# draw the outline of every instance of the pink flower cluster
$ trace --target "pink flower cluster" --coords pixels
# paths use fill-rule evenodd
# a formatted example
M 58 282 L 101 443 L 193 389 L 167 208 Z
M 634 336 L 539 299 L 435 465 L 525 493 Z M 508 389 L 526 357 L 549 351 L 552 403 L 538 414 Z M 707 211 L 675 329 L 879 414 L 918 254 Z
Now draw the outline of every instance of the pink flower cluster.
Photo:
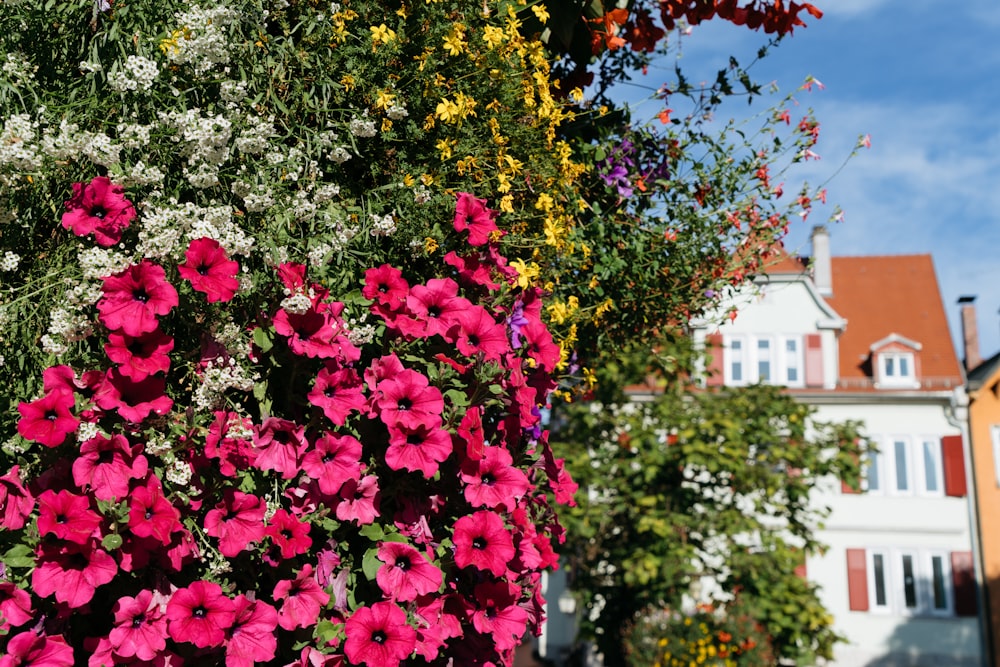
M 214 239 L 192 240 L 182 265 L 168 266 L 146 259 L 103 280 L 103 294 L 94 306 L 104 327 L 106 367 L 77 370 L 61 364 L 44 372 L 42 397 L 19 404 L 19 435 L 43 447 L 29 450 L 31 475 L 17 465 L 0 478 L 0 529 L 21 534 L 22 556 L 0 572 L 0 667 L 125 664 L 249 666 L 258 663 L 289 665 L 509 665 L 525 632 L 539 630 L 542 619 L 541 572 L 558 564 L 552 545 L 563 536 L 548 498 L 571 503 L 576 487 L 549 447 L 541 419 L 560 352 L 542 321 L 541 291 L 515 289 L 517 275 L 497 249 L 498 231 L 484 202 L 462 192 L 456 210 L 455 233 L 469 235 L 466 253 L 449 252 L 439 277 L 411 283 L 400 269 L 384 264 L 366 271 L 361 294 L 383 327 L 380 339 L 360 347 L 351 342 L 342 304 L 294 262 L 278 266 L 268 292 L 235 301 L 238 266 Z M 233 391 L 227 402 L 203 414 L 192 406 L 193 385 L 218 346 L 206 333 L 205 303 L 226 303 L 231 315 L 242 317 L 257 343 L 246 360 L 262 378 L 252 396 Z M 109 216 L 117 188 L 98 180 L 77 189 L 77 198 Z M 261 307 L 289 294 L 307 296 L 307 308 Z M 169 454 L 150 444 L 165 433 L 177 434 Z M 98 244 L 112 234 L 109 226 L 94 236 Z

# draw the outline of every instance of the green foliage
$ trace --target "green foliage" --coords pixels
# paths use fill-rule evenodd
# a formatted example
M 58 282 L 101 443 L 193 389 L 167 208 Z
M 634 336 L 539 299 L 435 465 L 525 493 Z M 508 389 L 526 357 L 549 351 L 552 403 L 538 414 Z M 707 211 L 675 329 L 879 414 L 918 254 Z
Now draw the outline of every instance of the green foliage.
M 647 608 L 679 608 L 685 596 L 698 592 L 703 577 L 716 581 L 723 594 L 739 593 L 748 612 L 769 632 L 777 655 L 805 664 L 829 655 L 836 636 L 831 629 L 832 619 L 817 601 L 815 586 L 794 574 L 807 555 L 823 550 L 814 533 L 829 510 L 816 504 L 818 488 L 841 479 L 857 481 L 862 444 L 856 423 L 832 424 L 815 422 L 812 411 L 775 387 L 760 385 L 721 391 L 692 389 L 676 374 L 669 376 L 652 396 L 620 403 L 585 402 L 560 406 L 557 454 L 572 462 L 571 472 L 583 489 L 579 506 L 565 514 L 569 537 L 565 551 L 574 587 L 583 597 L 587 609 L 584 631 L 595 638 L 608 656 L 618 655 L 623 626 Z M 669 355 L 664 347 L 657 356 L 683 358 L 684 352 Z

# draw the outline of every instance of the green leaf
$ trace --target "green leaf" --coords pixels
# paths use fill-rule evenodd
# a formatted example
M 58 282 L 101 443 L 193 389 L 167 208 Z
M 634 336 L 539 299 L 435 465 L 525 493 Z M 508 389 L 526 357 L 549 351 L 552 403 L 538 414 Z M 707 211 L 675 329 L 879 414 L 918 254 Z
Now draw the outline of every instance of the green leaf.
M 111 551 L 118 549 L 122 546 L 123 540 L 120 535 L 112 533 L 104 537 L 102 541 L 102 545 L 106 550 Z
M 367 550 L 364 555 L 362 561 L 362 569 L 366 578 L 370 581 L 375 581 L 378 569 L 384 564 L 377 558 L 378 548 L 374 547 Z
M 12 568 L 29 568 L 35 565 L 34 555 L 32 549 L 26 545 L 19 544 L 14 546 L 5 553 L 2 559 L 3 563 Z
M 265 353 L 271 350 L 273 346 L 273 341 L 270 328 L 258 327 L 253 330 L 253 342 Z
M 385 539 L 385 534 L 382 525 L 377 523 L 369 524 L 360 528 L 359 533 L 373 542 L 377 542 Z

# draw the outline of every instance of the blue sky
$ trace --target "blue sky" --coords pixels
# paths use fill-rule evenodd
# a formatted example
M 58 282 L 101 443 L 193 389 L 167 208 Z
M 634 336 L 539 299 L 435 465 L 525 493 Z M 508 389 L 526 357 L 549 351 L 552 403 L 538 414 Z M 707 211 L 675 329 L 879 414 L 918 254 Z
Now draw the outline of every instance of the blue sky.
M 856 146 L 859 135 L 870 134 L 873 147 L 860 152 L 827 184 L 830 207 L 814 211 L 807 221 L 793 226 L 786 247 L 809 254 L 808 236 L 812 225 L 826 222 L 837 203 L 845 210 L 844 222 L 828 224 L 834 255 L 932 254 L 956 345 L 960 337 L 957 300 L 960 295 L 976 295 L 981 353 L 985 358 L 1000 350 L 1000 89 L 996 72 L 1000 69 L 1000 14 L 994 0 L 967 0 L 958 4 L 925 0 L 811 0 L 826 13 L 820 21 L 807 16 L 808 28 L 799 28 L 751 71 L 755 81 L 776 83 L 782 93 L 793 93 L 810 74 L 823 83 L 826 89 L 795 95 L 802 107 L 812 107 L 823 131 L 816 149 L 822 158 L 794 172 L 815 185 L 833 175 Z M 681 65 L 687 76 L 709 78 L 726 63 L 730 54 L 748 63 L 766 36 L 716 21 L 695 28 L 684 41 Z M 646 79 L 654 87 L 661 83 L 654 68 Z

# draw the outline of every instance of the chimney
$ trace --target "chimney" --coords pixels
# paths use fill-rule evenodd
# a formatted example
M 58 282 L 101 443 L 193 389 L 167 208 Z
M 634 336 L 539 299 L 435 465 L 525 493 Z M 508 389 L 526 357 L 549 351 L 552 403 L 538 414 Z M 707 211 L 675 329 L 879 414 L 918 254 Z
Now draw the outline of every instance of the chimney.
M 813 281 L 820 295 L 825 296 L 832 296 L 832 265 L 830 251 L 830 239 L 828 230 L 822 225 L 818 225 L 813 228 L 811 236 L 812 250 L 813 257 L 812 261 Z
M 960 306 L 965 370 L 969 371 L 980 365 L 982 361 L 980 354 L 977 327 L 976 309 L 974 303 L 976 296 L 962 296 L 957 300 Z

